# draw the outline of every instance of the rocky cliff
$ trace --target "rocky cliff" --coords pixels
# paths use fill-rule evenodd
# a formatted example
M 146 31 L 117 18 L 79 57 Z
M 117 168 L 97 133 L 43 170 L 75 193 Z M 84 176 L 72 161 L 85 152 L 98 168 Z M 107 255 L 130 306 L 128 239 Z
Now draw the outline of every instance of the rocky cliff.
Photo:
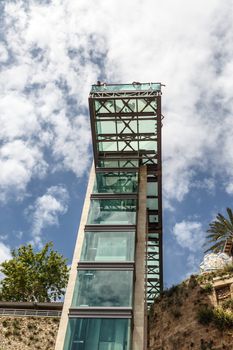
M 162 296 L 156 300 L 150 311 L 149 318 L 149 323 L 148 350 L 206 350 L 210 349 L 215 350 L 233 350 L 233 266 L 231 265 L 224 269 L 202 275 L 193 276 L 179 285 L 175 286 L 164 292 Z

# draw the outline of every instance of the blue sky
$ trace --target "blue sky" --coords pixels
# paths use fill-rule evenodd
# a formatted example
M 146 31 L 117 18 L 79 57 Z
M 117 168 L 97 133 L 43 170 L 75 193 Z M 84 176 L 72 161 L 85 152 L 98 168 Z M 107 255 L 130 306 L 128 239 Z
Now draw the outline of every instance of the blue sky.
M 145 82 L 162 82 L 167 86 L 163 88 L 163 176 L 165 285 L 168 286 L 181 280 L 191 273 L 197 271 L 203 256 L 203 245 L 208 224 L 218 212 L 224 212 L 227 206 L 232 207 L 233 185 L 233 150 L 232 146 L 233 128 L 233 78 L 233 8 L 233 1 L 210 0 L 190 2 L 183 0 L 126 0 L 50 0 L 10 0 L 0 3 L 0 188 L 0 262 L 10 257 L 10 250 L 30 241 L 38 250 L 45 242 L 52 240 L 56 248 L 71 261 L 75 239 L 92 158 L 91 140 L 87 100 L 91 84 L 100 79 L 112 83 L 140 81 Z

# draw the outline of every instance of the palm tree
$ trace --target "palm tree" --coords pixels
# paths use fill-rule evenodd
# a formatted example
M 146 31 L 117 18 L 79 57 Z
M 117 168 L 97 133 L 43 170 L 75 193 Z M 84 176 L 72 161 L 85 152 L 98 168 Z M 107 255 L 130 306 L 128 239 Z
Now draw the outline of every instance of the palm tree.
M 228 218 L 225 218 L 222 214 L 218 213 L 215 220 L 214 220 L 209 224 L 209 228 L 206 232 L 210 234 L 206 236 L 208 240 L 206 244 L 212 244 L 205 252 L 211 251 L 215 253 L 219 252 L 224 251 L 230 255 L 232 255 L 233 233 L 233 213 L 231 209 L 227 207 Z

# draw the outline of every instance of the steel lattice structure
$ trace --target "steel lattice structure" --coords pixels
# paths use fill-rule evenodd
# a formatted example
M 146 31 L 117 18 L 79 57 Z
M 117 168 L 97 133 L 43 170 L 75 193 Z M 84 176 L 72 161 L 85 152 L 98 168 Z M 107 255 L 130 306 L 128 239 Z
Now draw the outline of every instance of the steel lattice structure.
M 145 84 L 134 83 L 136 84 L 114 85 L 93 85 L 89 98 L 94 156 L 96 172 L 111 172 L 116 171 L 127 172 L 138 171 L 141 165 L 147 165 L 147 181 L 149 189 L 147 195 L 148 202 L 147 213 L 147 229 L 146 260 L 147 275 L 146 276 L 146 298 L 148 306 L 152 303 L 155 297 L 161 293 L 163 284 L 162 247 L 162 173 L 161 150 L 161 129 L 162 125 L 161 102 L 161 83 Z M 122 194 L 118 197 L 123 199 L 126 195 Z

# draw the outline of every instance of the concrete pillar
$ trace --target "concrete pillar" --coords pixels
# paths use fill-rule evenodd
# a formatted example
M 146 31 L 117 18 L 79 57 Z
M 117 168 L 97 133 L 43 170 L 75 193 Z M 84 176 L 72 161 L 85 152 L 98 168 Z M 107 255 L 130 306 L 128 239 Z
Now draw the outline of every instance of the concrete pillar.
M 134 325 L 132 339 L 132 350 L 142 350 L 146 349 L 147 339 L 146 315 L 145 298 L 145 261 L 146 239 L 147 211 L 146 199 L 147 193 L 147 170 L 146 166 L 141 166 L 139 173 L 139 194 L 138 203 L 137 226 L 137 242 L 136 246 L 135 267 L 135 271 L 136 279 L 135 283 L 134 300 L 134 308 L 133 323 Z
M 64 343 L 67 326 L 68 320 L 68 312 L 71 305 L 74 288 L 77 274 L 77 266 L 80 259 L 81 253 L 81 249 L 83 244 L 84 236 L 84 228 L 86 224 L 90 205 L 90 196 L 92 192 L 95 178 L 95 170 L 93 165 L 90 173 L 89 180 L 83 207 L 79 228 L 74 252 L 73 259 L 70 272 L 68 285 L 66 291 L 64 302 L 63 309 L 60 321 L 58 333 L 56 341 L 55 350 L 63 350 Z

